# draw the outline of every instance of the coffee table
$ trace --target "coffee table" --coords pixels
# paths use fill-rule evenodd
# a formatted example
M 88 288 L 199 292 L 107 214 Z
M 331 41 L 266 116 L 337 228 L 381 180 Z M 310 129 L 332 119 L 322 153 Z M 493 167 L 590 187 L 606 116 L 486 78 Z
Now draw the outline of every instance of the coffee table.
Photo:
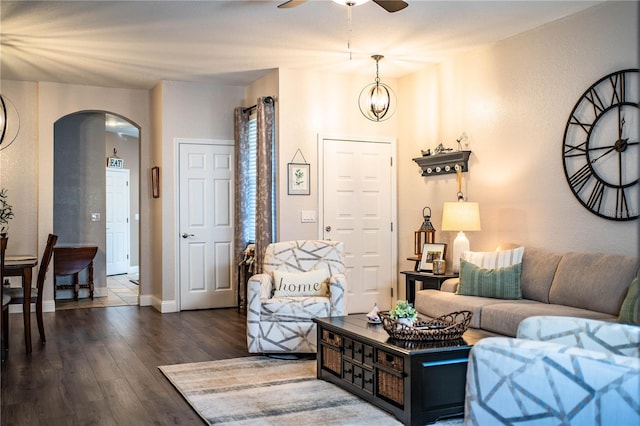
M 340 387 L 391 413 L 406 425 L 420 425 L 434 422 L 439 419 L 463 415 L 468 354 L 473 344 L 486 335 L 476 330 L 467 331 L 462 338 L 454 341 L 416 342 L 391 339 L 380 324 L 369 324 L 364 313 L 350 316 L 319 318 L 315 319 L 318 335 L 317 377 Z

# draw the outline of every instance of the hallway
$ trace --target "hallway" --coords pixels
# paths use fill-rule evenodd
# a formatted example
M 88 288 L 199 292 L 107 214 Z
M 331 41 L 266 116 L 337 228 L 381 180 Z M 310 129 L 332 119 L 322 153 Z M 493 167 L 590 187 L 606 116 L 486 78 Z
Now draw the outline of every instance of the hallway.
M 138 274 L 122 274 L 124 275 L 107 276 L 107 285 L 108 295 L 105 297 L 94 297 L 93 302 L 90 298 L 79 299 L 77 302 L 72 299 L 66 300 L 56 300 L 56 311 L 72 309 L 99 307 L 126 306 L 138 306 L 138 285 L 130 281 L 133 280 L 137 282 L 139 278 Z

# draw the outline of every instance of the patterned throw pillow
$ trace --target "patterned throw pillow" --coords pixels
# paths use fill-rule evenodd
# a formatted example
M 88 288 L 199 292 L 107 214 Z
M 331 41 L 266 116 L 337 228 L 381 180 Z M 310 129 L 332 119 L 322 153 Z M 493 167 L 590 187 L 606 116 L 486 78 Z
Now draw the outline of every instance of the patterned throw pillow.
M 501 299 L 522 299 L 521 282 L 521 275 L 522 263 L 518 263 L 513 265 L 492 269 L 484 268 L 461 259 L 460 272 L 460 280 L 456 294 L 463 295 L 477 296 Z
M 639 283 L 639 278 L 635 277 L 628 289 L 628 292 L 623 302 L 618 318 L 618 322 L 622 323 L 640 325 L 640 310 Z
M 524 247 L 519 247 L 514 249 L 489 252 L 474 252 L 468 251 L 463 253 L 462 258 L 467 261 L 483 268 L 492 269 L 514 265 L 522 262 Z
M 325 269 L 320 269 L 307 272 L 295 273 L 279 271 L 277 270 L 273 271 L 275 292 L 273 297 L 288 297 L 311 296 L 328 296 L 329 271 Z

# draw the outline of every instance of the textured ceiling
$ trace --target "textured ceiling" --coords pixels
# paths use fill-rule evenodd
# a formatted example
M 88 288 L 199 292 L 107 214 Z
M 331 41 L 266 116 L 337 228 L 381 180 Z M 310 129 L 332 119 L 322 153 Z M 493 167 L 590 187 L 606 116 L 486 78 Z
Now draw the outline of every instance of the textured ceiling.
M 374 73 L 375 69 L 371 54 L 383 54 L 385 58 L 380 65 L 381 76 L 398 77 L 417 71 L 427 63 L 438 62 L 451 53 L 500 40 L 562 18 L 594 5 L 602 1 L 408 1 L 409 7 L 392 15 L 372 2 L 352 8 L 352 24 L 349 32 L 347 8 L 327 0 L 313 0 L 291 9 L 278 9 L 277 5 L 283 1 L 87 1 L 3 1 L 1 2 L 0 75 L 2 79 L 45 81 L 113 87 L 149 89 L 160 80 L 190 81 L 245 85 L 276 68 L 309 69 L 336 72 Z

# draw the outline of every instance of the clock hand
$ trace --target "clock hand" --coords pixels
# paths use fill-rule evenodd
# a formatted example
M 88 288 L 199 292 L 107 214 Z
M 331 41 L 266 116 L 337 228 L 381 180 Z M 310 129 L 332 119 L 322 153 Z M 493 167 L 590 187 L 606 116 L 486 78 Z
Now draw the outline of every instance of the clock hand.
M 596 158 L 592 160 L 591 161 L 592 164 L 596 162 L 598 160 L 604 156 L 605 156 L 611 152 L 615 150 L 615 146 L 613 147 L 612 147 L 608 150 Z
M 625 121 L 624 117 L 622 115 L 621 110 L 622 108 L 619 104 L 618 109 L 619 129 L 619 139 L 622 139 L 623 128 Z

